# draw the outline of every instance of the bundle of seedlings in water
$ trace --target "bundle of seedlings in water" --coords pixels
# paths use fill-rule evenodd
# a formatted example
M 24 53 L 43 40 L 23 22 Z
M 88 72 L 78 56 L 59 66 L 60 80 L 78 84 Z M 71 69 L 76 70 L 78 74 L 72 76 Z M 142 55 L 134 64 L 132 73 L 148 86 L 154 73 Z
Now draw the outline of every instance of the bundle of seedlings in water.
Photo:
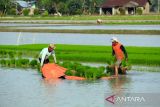
M 121 74 L 126 74 L 127 69 L 128 70 L 131 70 L 131 64 L 127 61 L 123 60 L 118 69 L 118 73 Z M 107 61 L 108 65 L 106 68 L 107 73 L 111 73 L 109 74 L 114 75 L 115 73 L 115 60 L 113 61 L 108 62 Z
M 36 68 L 38 64 L 38 61 L 35 59 L 31 60 L 29 64 L 31 66 L 29 67 Z
M 79 63 L 75 62 L 62 62 L 64 63 L 60 64 L 62 66 L 68 69 L 67 70 L 65 73 L 66 75 L 70 76 L 74 76 L 83 77 L 87 79 L 98 79 L 102 77 L 102 76 L 106 76 L 109 75 L 104 72 L 105 71 L 105 67 L 93 67 L 85 66 Z

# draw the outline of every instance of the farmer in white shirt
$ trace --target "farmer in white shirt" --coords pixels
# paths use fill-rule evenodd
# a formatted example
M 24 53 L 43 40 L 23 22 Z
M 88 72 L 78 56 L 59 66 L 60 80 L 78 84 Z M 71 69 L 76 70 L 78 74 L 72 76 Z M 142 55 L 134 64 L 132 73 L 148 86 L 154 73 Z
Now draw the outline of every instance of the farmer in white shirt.
M 43 48 L 39 55 L 39 59 L 41 68 L 44 66 L 42 65 L 49 63 L 49 56 L 52 55 L 54 59 L 54 62 L 57 63 L 54 49 L 55 49 L 55 45 L 53 44 L 51 44 L 47 47 L 49 48 Z

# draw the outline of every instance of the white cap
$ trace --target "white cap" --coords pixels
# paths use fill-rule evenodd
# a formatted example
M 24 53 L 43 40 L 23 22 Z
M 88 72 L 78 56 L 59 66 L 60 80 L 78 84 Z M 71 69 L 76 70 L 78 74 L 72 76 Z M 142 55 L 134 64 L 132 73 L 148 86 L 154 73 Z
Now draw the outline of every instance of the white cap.
M 114 42 L 118 42 L 118 39 L 116 37 L 112 37 L 111 40 L 112 42 L 116 41 Z

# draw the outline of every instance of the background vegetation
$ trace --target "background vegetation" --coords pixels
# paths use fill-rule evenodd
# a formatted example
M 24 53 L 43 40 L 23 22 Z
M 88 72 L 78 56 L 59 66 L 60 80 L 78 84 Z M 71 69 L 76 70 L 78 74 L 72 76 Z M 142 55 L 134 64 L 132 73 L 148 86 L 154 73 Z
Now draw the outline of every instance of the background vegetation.
M 36 0 L 37 4 L 36 2 L 36 8 L 37 6 L 40 11 L 42 10 L 46 10 L 49 14 L 60 13 L 64 15 L 77 15 L 77 14 L 79 15 L 84 14 L 82 15 L 98 14 L 99 8 L 101 4 L 105 1 L 107 0 Z M 0 5 L 0 16 L 5 15 L 9 14 L 9 15 L 13 15 L 14 14 L 10 14 L 11 8 L 12 10 L 17 8 L 16 7 L 13 3 L 14 0 L 1 0 Z M 158 12 L 158 0 L 150 0 L 152 4 L 150 10 L 153 12 Z M 33 1 L 31 0 L 24 0 L 27 1 Z

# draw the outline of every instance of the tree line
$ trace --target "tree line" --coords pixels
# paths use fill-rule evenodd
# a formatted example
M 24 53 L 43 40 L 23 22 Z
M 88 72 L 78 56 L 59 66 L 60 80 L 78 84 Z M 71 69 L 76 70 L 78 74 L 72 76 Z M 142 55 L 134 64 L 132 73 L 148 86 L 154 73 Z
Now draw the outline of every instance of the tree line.
M 85 15 L 92 14 L 98 14 L 99 12 L 99 8 L 102 3 L 106 1 L 107 0 L 35 0 L 36 2 L 36 6 L 38 10 L 44 10 L 49 14 L 62 13 L 60 14 L 67 15 L 76 15 L 87 14 Z M 13 2 L 15 0 L 0 0 L 0 15 L 8 15 L 12 13 L 17 11 L 17 7 L 16 6 Z M 157 12 L 158 6 L 158 0 L 150 0 L 152 4 L 151 7 L 151 11 Z M 23 0 L 26 1 L 34 1 L 32 0 Z
M 106 0 L 36 0 L 36 7 L 40 10 L 44 10 L 48 12 L 49 14 L 60 13 L 64 15 L 68 15 L 85 14 L 97 14 L 99 10 L 99 6 Z M 13 1 L 15 0 L 1 0 L 0 5 L 0 10 L 1 14 L 4 13 L 2 14 L 7 14 L 11 9 L 16 8 L 14 4 L 13 6 Z M 23 0 L 26 1 L 33 1 L 31 0 Z

